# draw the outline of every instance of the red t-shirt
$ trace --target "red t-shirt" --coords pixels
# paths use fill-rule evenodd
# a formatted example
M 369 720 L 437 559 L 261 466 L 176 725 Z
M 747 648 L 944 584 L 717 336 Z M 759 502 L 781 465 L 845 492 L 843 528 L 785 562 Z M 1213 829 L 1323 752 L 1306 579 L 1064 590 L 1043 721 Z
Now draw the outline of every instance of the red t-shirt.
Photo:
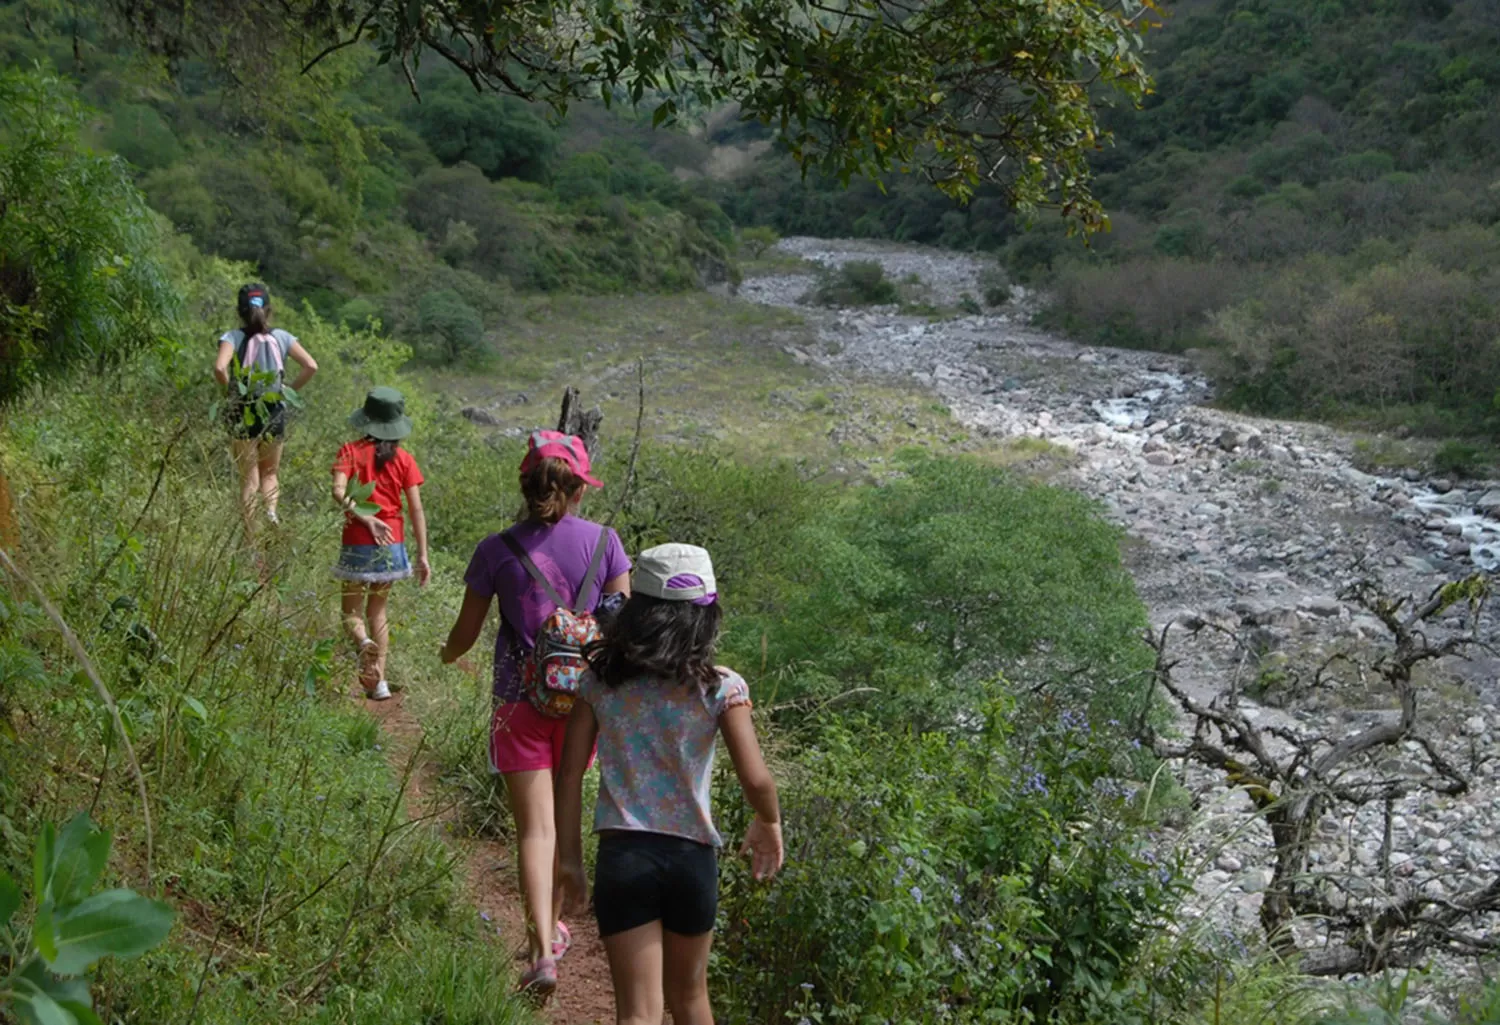
M 402 496 L 406 488 L 424 484 L 424 479 L 413 457 L 404 449 L 398 447 L 396 454 L 377 474 L 375 470 L 375 442 L 366 439 L 343 445 L 332 470 L 362 483 L 376 482 L 370 500 L 381 508 L 376 517 L 392 528 L 394 544 L 404 542 L 404 520 L 402 512 Z M 374 545 L 376 541 L 371 531 L 362 523 L 347 517 L 342 537 L 343 545 Z

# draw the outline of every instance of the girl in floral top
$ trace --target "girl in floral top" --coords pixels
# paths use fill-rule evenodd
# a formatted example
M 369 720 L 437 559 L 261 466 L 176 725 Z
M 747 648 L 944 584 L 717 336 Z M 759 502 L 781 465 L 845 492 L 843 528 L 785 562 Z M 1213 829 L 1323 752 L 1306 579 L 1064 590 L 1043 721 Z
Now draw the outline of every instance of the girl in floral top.
M 617 1023 L 658 1025 L 665 1005 L 678 1025 L 713 1025 L 706 972 L 717 908 L 717 853 L 722 841 L 710 814 L 710 785 L 716 738 L 722 734 L 742 788 L 756 813 L 743 844 L 756 879 L 771 878 L 783 862 L 783 845 L 776 788 L 761 753 L 751 717 L 747 684 L 737 673 L 712 663 L 721 618 L 709 553 L 694 545 L 668 544 L 641 553 L 631 578 L 631 596 L 590 655 L 592 671 L 584 676 L 566 734 L 557 785 L 560 882 L 566 907 L 580 907 L 586 898 L 580 821 L 582 777 L 597 738 L 600 781 L 594 828 L 600 836 L 593 901 L 614 984 Z

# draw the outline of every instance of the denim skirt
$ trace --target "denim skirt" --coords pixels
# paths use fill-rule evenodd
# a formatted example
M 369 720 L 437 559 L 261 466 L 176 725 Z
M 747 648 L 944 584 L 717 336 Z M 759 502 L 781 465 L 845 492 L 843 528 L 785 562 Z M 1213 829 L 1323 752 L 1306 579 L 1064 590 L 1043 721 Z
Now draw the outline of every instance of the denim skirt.
M 334 577 L 345 581 L 365 583 L 386 583 L 411 577 L 413 572 L 404 543 L 396 543 L 389 545 L 342 545 L 338 561 L 332 572 Z

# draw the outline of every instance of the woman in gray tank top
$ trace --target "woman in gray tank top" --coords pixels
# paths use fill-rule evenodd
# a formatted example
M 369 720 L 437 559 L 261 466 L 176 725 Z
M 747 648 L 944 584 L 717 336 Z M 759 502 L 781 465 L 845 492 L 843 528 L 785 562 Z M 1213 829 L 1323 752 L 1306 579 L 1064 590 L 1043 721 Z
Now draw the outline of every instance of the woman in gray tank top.
M 231 438 L 232 454 L 240 476 L 240 504 L 247 538 L 255 534 L 255 509 L 258 497 L 269 522 L 278 523 L 279 470 L 286 426 L 285 361 L 289 357 L 302 368 L 290 387 L 298 393 L 318 371 L 318 364 L 294 336 L 283 330 L 270 328 L 271 305 L 268 291 L 263 284 L 250 283 L 239 289 L 237 305 L 242 327 L 225 333 L 218 339 L 218 352 L 213 371 L 216 381 L 228 391 L 222 416 Z

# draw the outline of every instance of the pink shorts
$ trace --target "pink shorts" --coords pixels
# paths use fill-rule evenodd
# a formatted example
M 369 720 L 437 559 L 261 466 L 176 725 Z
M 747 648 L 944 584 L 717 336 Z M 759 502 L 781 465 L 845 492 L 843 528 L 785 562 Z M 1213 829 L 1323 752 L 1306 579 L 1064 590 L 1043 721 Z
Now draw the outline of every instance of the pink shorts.
M 497 705 L 492 716 L 489 746 L 490 771 L 500 774 L 555 769 L 560 763 L 568 720 L 544 717 L 526 700 Z M 590 752 L 589 765 L 593 764 L 594 752 Z

